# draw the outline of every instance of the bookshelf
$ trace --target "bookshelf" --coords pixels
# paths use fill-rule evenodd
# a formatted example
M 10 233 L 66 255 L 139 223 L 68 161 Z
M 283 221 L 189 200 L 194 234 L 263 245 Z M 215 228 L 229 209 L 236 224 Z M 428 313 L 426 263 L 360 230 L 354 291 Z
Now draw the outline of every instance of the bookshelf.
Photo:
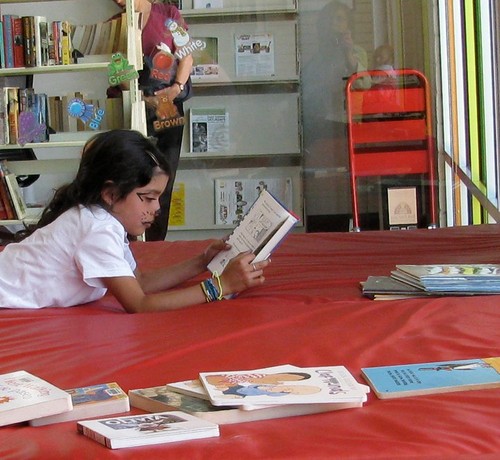
M 291 209 L 302 219 L 296 231 L 302 231 L 304 210 L 303 202 L 300 85 L 300 62 L 298 49 L 297 4 L 296 0 L 270 0 L 262 3 L 249 0 L 223 0 L 223 8 L 206 8 L 194 9 L 194 0 L 183 0 L 181 12 L 189 26 L 189 34 L 192 40 L 200 39 L 216 49 L 212 52 L 216 66 L 216 75 L 207 75 L 196 66 L 204 58 L 195 54 L 195 70 L 193 76 L 194 96 L 185 103 L 186 120 L 180 164 L 176 179 L 179 195 L 176 200 L 174 196 L 167 239 L 194 239 L 225 236 L 234 225 L 217 225 L 216 184 L 221 181 L 241 180 L 245 184 L 261 180 L 267 184 L 287 181 L 291 186 Z M 190 112 L 209 109 L 226 111 L 228 120 L 227 137 L 221 150 L 193 151 L 192 136 L 194 129 L 190 121 Z M 259 43 L 260 56 L 237 54 L 246 47 L 247 37 Z
M 22 145 L 16 144 L 0 145 L 0 156 L 4 149 L 29 148 L 34 150 L 38 160 L 9 162 L 9 169 L 17 175 L 39 174 L 40 178 L 32 185 L 25 190 L 25 200 L 34 205 L 25 219 L 0 221 L 0 225 L 28 224 L 36 221 L 37 215 L 51 196 L 54 188 L 72 178 L 78 166 L 81 148 L 88 139 L 101 129 L 101 125 L 96 129 L 86 126 L 84 131 L 80 131 L 51 134 L 48 142 L 35 142 Z M 0 78 L 1 86 L 8 86 L 11 81 L 19 81 L 20 77 L 30 78 L 35 91 L 51 96 L 77 91 L 91 95 L 101 101 L 105 100 L 108 84 L 108 66 L 111 56 L 107 60 L 105 55 L 94 61 L 90 60 L 78 64 L 50 65 L 31 67 L 0 68 Z M 0 14 L 14 14 L 19 16 L 42 15 L 49 21 L 68 21 L 73 25 L 98 23 L 106 20 L 122 10 L 111 0 L 87 0 L 83 2 L 75 0 L 50 0 L 50 5 L 45 1 L 0 0 Z M 127 0 L 126 24 L 127 28 L 127 59 L 137 70 L 142 64 L 142 60 L 137 59 L 141 50 L 136 42 L 137 30 L 136 19 L 131 6 L 134 0 Z M 145 122 L 142 116 L 142 104 L 137 86 L 137 81 L 132 81 L 130 87 L 130 105 L 129 112 L 135 114 L 132 128 L 145 132 Z

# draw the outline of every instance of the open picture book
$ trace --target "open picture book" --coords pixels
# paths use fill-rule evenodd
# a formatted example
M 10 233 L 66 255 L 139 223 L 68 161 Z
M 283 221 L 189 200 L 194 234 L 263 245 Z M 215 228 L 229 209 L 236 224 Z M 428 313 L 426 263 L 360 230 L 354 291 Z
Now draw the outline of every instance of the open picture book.
M 273 251 L 299 220 L 299 218 L 285 207 L 266 190 L 263 190 L 242 220 L 232 232 L 227 240 L 231 248 L 216 255 L 208 265 L 208 269 L 213 273 L 221 274 L 230 260 L 241 252 L 250 251 L 256 256 L 253 262 L 258 262 L 267 259 Z

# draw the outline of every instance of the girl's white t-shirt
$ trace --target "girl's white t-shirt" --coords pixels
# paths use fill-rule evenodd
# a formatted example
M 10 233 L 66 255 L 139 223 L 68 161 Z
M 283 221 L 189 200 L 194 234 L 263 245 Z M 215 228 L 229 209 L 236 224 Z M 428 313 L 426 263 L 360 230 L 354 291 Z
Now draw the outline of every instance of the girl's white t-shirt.
M 67 211 L 50 224 L 37 230 L 22 242 L 8 244 L 0 254 L 0 308 L 23 308 L 68 307 L 85 303 L 101 298 L 107 291 L 101 279 L 109 277 L 128 276 L 133 278 L 136 263 L 130 249 L 125 230 L 121 223 L 101 207 L 94 206 L 89 208 L 80 206 Z

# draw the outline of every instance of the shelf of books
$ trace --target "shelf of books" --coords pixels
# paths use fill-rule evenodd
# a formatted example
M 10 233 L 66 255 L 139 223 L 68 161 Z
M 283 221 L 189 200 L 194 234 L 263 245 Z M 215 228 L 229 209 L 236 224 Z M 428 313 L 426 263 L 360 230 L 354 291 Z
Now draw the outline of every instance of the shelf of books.
M 137 87 L 137 71 L 142 65 L 140 42 L 136 43 L 138 18 L 131 6 L 125 13 L 112 1 L 89 0 L 85 5 L 73 0 L 53 0 L 55 6 L 49 9 L 39 2 L 11 1 L 0 1 L 0 158 L 9 160 L 8 167 L 11 174 L 37 176 L 37 180 L 27 188 L 21 188 L 21 196 L 36 212 L 28 212 L 26 217 L 0 219 L 2 225 L 33 219 L 33 215 L 39 212 L 50 198 L 54 188 L 70 179 L 76 170 L 81 148 L 88 139 L 100 131 L 117 128 L 133 128 L 145 132 L 143 106 Z M 130 89 L 122 92 L 121 97 L 107 98 L 107 88 L 125 80 L 130 81 Z M 17 151 L 33 151 L 29 162 L 11 153 Z M 114 66 L 117 55 L 121 60 L 121 74 Z M 132 5 L 132 0 L 127 0 L 127 4 Z
M 235 225 L 256 199 L 259 190 L 267 189 L 299 217 L 298 232 L 303 226 L 301 118 L 300 99 L 300 64 L 298 52 L 297 21 L 297 5 L 295 0 L 274 0 L 256 3 L 249 0 L 221 0 L 215 1 L 183 0 L 179 5 L 188 23 L 194 64 L 191 78 L 195 87 L 194 96 L 185 103 L 186 120 L 179 168 L 169 224 L 169 232 L 172 238 L 190 239 L 224 235 Z

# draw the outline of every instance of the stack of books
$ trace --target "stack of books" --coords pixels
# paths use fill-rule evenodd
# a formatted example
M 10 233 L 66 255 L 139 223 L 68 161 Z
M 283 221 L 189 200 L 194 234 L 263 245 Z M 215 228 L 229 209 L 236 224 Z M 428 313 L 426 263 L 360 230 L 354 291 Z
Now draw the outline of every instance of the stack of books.
M 368 386 L 358 383 L 344 366 L 302 368 L 291 365 L 281 365 L 267 368 L 239 371 L 200 373 L 199 379 L 168 384 L 158 387 L 130 390 L 127 395 L 116 382 L 64 390 L 24 370 L 0 375 L 0 426 L 26 422 L 33 426 L 41 426 L 62 422 L 75 421 L 79 432 L 111 449 L 164 443 L 220 436 L 219 425 L 317 413 L 360 407 L 367 401 Z M 148 412 L 141 415 L 130 414 L 130 405 Z
M 291 365 L 281 365 L 267 368 L 239 371 L 200 373 L 198 379 L 171 383 L 161 386 L 130 390 L 128 394 L 132 406 L 151 412 L 176 409 L 218 424 L 229 424 L 310 414 L 362 407 L 367 398 L 369 387 L 358 383 L 344 366 L 302 368 Z
M 371 276 L 361 283 L 363 295 L 376 300 L 384 300 L 430 296 L 441 296 L 488 295 L 500 293 L 500 264 L 424 264 L 422 265 L 397 265 L 389 276 Z

